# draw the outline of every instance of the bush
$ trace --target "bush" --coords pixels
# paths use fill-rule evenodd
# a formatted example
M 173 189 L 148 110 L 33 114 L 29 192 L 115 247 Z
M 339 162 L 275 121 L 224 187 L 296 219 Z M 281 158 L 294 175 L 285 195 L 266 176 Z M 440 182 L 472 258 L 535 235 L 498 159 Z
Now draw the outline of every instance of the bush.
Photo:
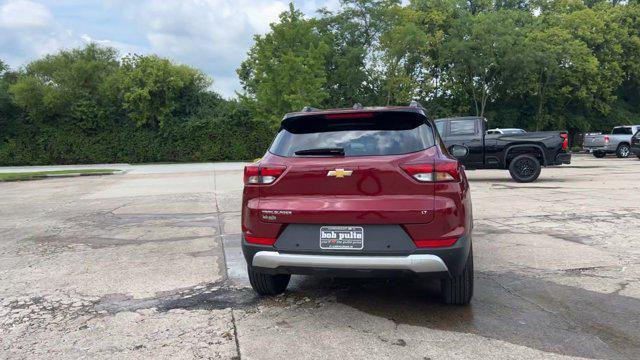
M 119 61 L 116 50 L 91 44 L 85 47 L 46 56 L 29 64 L 19 72 L 9 72 L 0 61 L 0 165 L 72 164 L 87 163 L 248 160 L 262 155 L 268 146 L 274 132 L 268 122 L 254 119 L 250 100 L 226 100 L 208 89 L 210 81 L 201 71 L 154 56 L 129 56 Z

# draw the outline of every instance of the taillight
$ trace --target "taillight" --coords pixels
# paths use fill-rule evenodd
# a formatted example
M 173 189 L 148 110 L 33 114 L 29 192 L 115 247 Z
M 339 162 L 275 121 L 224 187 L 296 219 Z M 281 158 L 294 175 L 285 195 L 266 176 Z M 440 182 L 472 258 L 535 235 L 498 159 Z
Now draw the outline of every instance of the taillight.
M 246 165 L 244 169 L 244 183 L 247 184 L 258 184 L 259 182 L 259 167 L 255 165 Z
M 437 162 L 435 166 L 435 177 L 437 182 L 446 181 L 456 181 L 460 180 L 459 162 L 455 161 L 449 161 L 445 162 Z
M 562 148 L 563 150 L 567 150 L 568 148 L 568 134 L 566 133 L 561 133 L 560 135 L 563 139 Z
M 262 184 L 271 184 L 285 171 L 286 167 L 282 166 L 266 166 L 262 167 L 257 165 L 246 165 L 244 171 L 244 183 L 247 184 L 259 185 Z
M 436 162 L 435 165 L 429 164 L 407 164 L 401 165 L 401 168 L 408 174 L 419 182 L 437 182 L 456 181 L 460 180 L 459 166 L 457 161 L 444 161 L 440 162 Z
M 271 166 L 267 167 L 261 167 L 260 170 L 261 183 L 264 184 L 268 184 L 272 183 L 284 172 L 286 168 L 283 166 Z
M 401 168 L 408 174 L 415 179 L 421 182 L 432 182 L 434 178 L 433 175 L 434 166 L 430 164 L 408 164 L 406 165 L 401 165 Z
M 609 136 L 604 136 L 604 141 L 605 143 L 609 143 L 610 141 L 610 140 Z

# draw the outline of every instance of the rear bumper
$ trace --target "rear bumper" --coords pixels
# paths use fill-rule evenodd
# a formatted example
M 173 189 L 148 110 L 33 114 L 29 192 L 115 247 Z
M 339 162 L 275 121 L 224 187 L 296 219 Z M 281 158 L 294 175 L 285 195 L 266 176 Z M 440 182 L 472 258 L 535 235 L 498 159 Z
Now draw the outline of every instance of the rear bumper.
M 276 251 L 259 251 L 253 257 L 252 266 L 260 268 L 276 269 L 280 267 L 307 267 L 329 269 L 350 269 L 373 270 L 394 270 L 407 271 L 418 273 L 448 272 L 448 270 L 443 260 L 438 256 L 429 254 L 417 254 L 405 256 L 354 256 L 291 254 L 282 254 Z
M 614 152 L 614 149 L 612 149 L 608 146 L 604 145 L 606 146 L 584 146 L 583 149 L 584 151 L 589 153 L 598 152 L 606 152 L 604 153 L 610 152 Z
M 395 253 L 387 255 L 380 253 L 354 252 L 344 253 L 313 251 L 300 252 L 290 251 L 282 251 L 270 246 L 250 244 L 243 239 L 242 247 L 246 262 L 258 271 L 273 274 L 290 274 L 317 275 L 335 277 L 381 277 L 412 276 L 442 278 L 459 275 L 463 269 L 471 248 L 471 235 L 460 238 L 453 246 L 445 248 L 417 248 L 402 254 Z
M 560 153 L 556 155 L 555 162 L 556 165 L 569 164 L 571 163 L 571 154 L 569 153 Z

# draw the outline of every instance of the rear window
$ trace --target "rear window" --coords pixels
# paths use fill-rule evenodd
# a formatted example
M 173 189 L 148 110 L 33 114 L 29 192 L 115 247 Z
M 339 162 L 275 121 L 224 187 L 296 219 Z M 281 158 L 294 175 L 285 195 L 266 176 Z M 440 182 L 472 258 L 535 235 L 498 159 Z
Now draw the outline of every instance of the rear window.
M 373 113 L 372 117 L 368 118 L 346 119 L 326 119 L 322 116 L 306 116 L 284 120 L 280 131 L 276 137 L 269 151 L 274 154 L 286 157 L 297 157 L 296 152 L 302 150 L 336 148 L 344 149 L 345 156 L 374 156 L 407 154 L 427 149 L 435 144 L 432 129 L 423 116 L 410 113 Z
M 615 135 L 632 135 L 632 131 L 631 127 L 622 127 L 618 128 L 614 128 L 612 131 L 612 134 Z

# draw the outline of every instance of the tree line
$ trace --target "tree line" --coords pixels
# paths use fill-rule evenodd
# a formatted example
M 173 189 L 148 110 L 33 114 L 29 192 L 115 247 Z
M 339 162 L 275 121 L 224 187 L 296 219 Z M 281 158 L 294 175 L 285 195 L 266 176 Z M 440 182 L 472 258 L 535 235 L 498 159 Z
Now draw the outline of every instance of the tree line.
M 271 140 L 274 131 L 270 124 L 256 119 L 249 104 L 234 100 L 227 100 L 209 89 L 212 81 L 199 70 L 155 56 L 130 55 L 120 59 L 114 49 L 91 44 L 83 48 L 60 52 L 32 62 L 23 69 L 12 71 L 3 65 L 0 74 L 0 165 L 183 161 L 216 161 L 250 159 L 263 152 Z
M 309 18 L 291 5 L 265 35 L 254 36 L 254 44 L 237 71 L 243 89 L 231 101 L 211 91 L 211 80 L 198 70 L 155 56 L 130 55 L 120 58 L 115 50 L 94 45 L 46 56 L 15 71 L 0 63 L 0 164 L 70 163 L 75 162 L 213 161 L 250 159 L 264 153 L 283 114 L 307 106 L 322 108 L 406 104 L 411 100 L 420 100 L 432 118 L 457 115 L 487 116 L 490 127 L 518 127 L 530 130 L 567 130 L 571 133 L 610 129 L 613 125 L 640 123 L 640 5 L 635 1 L 561 0 L 413 0 L 404 6 L 395 0 L 343 0 L 337 12 L 321 9 Z

